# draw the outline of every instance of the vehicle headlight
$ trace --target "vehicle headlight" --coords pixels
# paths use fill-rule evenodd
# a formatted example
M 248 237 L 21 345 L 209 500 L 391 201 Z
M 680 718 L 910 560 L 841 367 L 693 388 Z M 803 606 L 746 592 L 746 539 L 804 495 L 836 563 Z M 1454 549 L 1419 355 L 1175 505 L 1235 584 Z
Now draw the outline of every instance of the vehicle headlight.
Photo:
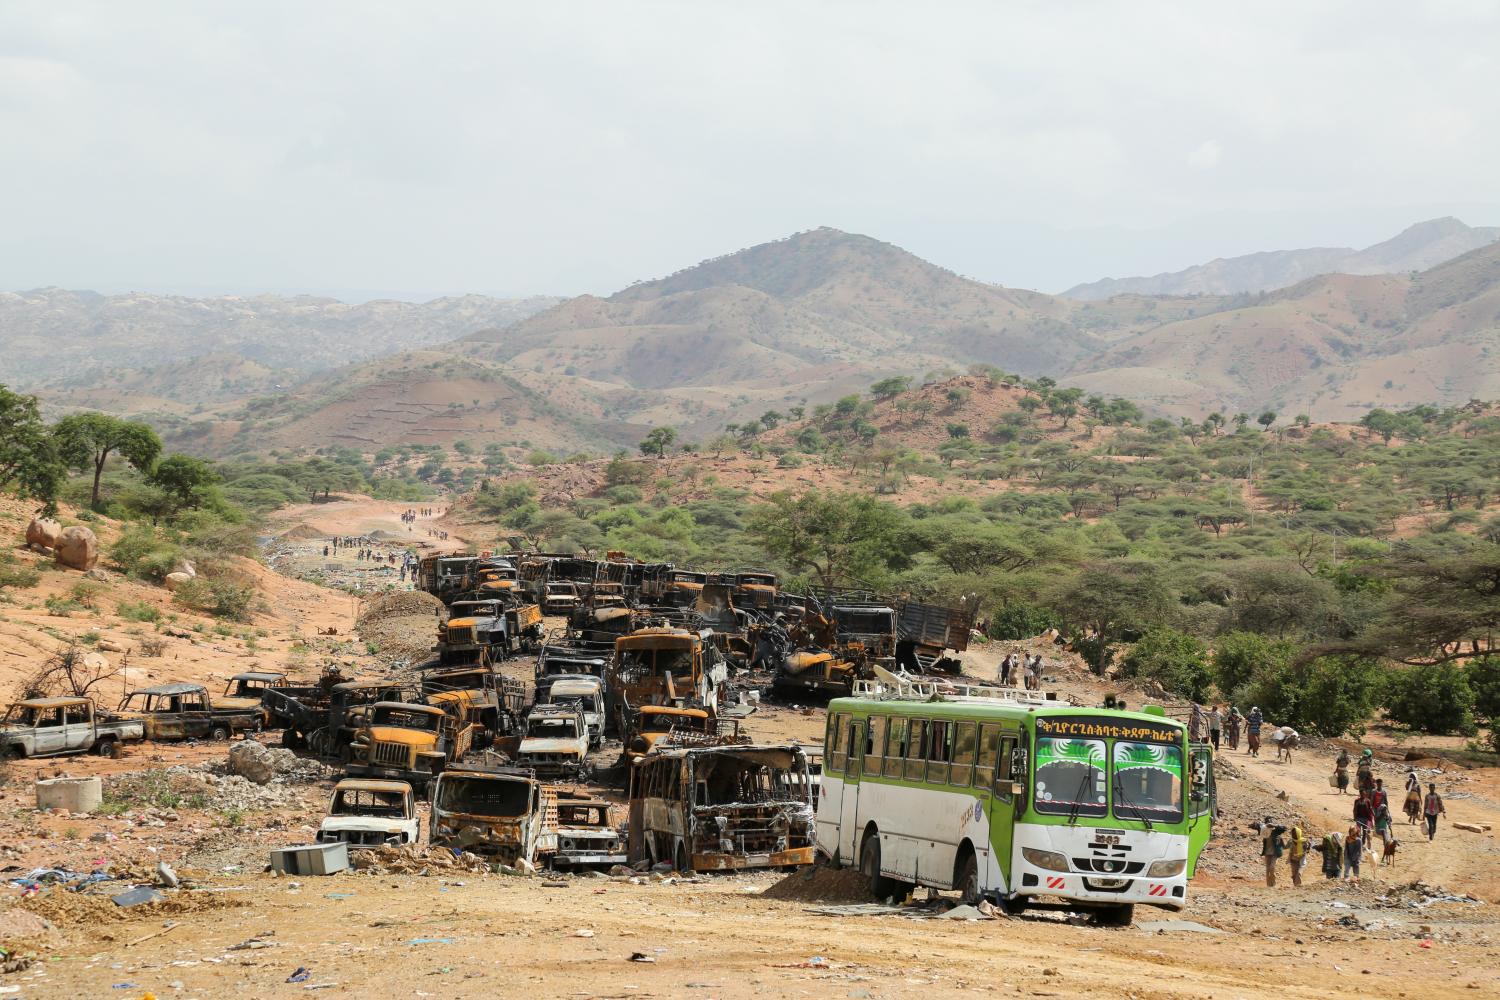
M 1147 876 L 1155 878 L 1173 877 L 1179 875 L 1184 871 L 1186 864 L 1186 859 L 1178 859 L 1176 860 L 1161 860 L 1153 862 L 1147 870 Z
M 1022 848 L 1023 858 L 1032 864 L 1043 869 L 1061 872 L 1067 872 L 1069 868 L 1067 860 L 1064 855 L 1056 852 L 1029 848 Z

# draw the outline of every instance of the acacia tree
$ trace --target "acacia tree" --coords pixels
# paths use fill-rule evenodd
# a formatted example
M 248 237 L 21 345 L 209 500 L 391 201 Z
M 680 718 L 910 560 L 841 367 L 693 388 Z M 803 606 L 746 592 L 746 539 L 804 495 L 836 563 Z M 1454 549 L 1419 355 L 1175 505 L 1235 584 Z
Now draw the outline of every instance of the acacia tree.
M 14 485 L 23 496 L 42 500 L 50 511 L 55 504 L 55 497 L 65 473 L 55 442 L 42 421 L 36 396 L 17 394 L 0 385 L 0 486 Z
M 656 455 L 659 459 L 664 457 L 667 451 L 676 439 L 676 430 L 670 427 L 654 427 L 640 443 L 639 448 L 642 453 L 648 455 Z
M 93 471 L 91 505 L 98 506 L 102 473 L 111 454 L 118 454 L 139 471 L 149 471 L 162 449 L 161 441 L 152 428 L 144 422 L 125 420 L 102 413 L 88 412 L 65 416 L 54 426 L 54 434 L 62 460 L 69 467 L 82 472 Z
M 826 593 L 848 584 L 866 582 L 889 564 L 899 513 L 889 505 L 863 494 L 809 492 L 799 495 L 784 491 L 771 495 L 768 503 L 753 510 L 747 528 L 764 551 L 796 570 L 815 575 Z

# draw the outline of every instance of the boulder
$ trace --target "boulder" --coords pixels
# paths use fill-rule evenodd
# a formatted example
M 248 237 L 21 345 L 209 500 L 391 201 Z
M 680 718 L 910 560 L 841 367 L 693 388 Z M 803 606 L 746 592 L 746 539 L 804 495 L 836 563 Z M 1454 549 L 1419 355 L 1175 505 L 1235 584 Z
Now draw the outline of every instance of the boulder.
M 186 559 L 180 559 L 173 568 L 173 572 L 183 574 L 190 578 L 196 578 L 196 569 L 192 562 Z
M 46 552 L 55 548 L 63 532 L 61 524 L 54 519 L 38 517 L 33 519 L 27 526 L 25 537 L 27 546 L 38 552 Z
M 278 776 L 301 776 L 316 769 L 287 749 L 268 747 L 254 740 L 246 739 L 232 745 L 229 752 L 229 764 L 231 771 L 256 784 L 263 785 L 268 784 Z
M 195 578 L 183 572 L 173 572 L 168 574 L 164 579 L 164 584 L 169 591 L 175 591 L 185 584 L 193 580 Z
M 93 570 L 97 563 L 99 552 L 98 540 L 93 531 L 87 527 L 73 526 L 63 530 L 54 548 L 55 559 L 58 565 L 82 571 Z
M 126 647 L 113 639 L 105 638 L 100 638 L 96 644 L 96 648 L 103 652 L 109 652 L 122 653 L 126 652 Z
M 84 671 L 91 674 L 107 670 L 109 666 L 108 658 L 99 652 L 91 651 L 82 655 L 80 663 Z

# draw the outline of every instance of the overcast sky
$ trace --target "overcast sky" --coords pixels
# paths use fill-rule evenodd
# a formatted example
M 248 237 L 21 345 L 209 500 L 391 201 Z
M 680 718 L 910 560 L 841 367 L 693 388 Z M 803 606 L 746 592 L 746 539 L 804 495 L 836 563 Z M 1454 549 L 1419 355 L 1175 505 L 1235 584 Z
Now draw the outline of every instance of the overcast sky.
M 268 291 L 415 297 L 470 291 L 504 295 L 598 293 L 791 232 L 828 225 L 885 239 L 974 278 L 1051 291 L 1103 276 L 1152 273 L 1251 250 L 1373 243 L 1420 219 L 1451 213 L 1474 225 L 1500 223 L 1500 5 L 1491 2 L 1349 3 L 958 2 L 737 2 L 137 3 L 6 2 L 0 6 L 0 289 L 38 286 L 203 293 Z

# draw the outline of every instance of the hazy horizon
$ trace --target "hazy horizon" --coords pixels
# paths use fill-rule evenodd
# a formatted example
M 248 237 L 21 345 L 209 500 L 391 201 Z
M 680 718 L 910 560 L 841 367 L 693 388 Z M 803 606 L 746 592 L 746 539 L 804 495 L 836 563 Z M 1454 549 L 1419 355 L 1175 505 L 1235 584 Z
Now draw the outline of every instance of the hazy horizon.
M 598 294 L 822 224 L 873 236 L 979 281 L 1052 292 L 1101 278 L 1165 273 L 1220 257 L 1314 246 L 1369 246 L 1421 220 L 1452 214 L 1472 226 L 1500 224 L 1490 169 L 1500 158 L 1500 65 L 1473 40 L 1497 35 L 1500 10 L 1483 3 L 1290 5 L 1234 9 L 1084 4 L 948 4 L 920 10 L 891 3 L 736 6 L 675 3 L 551 7 L 457 3 L 426 11 L 377 4 L 159 5 L 20 3 L 0 8 L 0 124 L 8 138 L 0 179 L 12 202 L 0 239 L 0 287 L 191 294 L 318 294 L 344 299 Z

